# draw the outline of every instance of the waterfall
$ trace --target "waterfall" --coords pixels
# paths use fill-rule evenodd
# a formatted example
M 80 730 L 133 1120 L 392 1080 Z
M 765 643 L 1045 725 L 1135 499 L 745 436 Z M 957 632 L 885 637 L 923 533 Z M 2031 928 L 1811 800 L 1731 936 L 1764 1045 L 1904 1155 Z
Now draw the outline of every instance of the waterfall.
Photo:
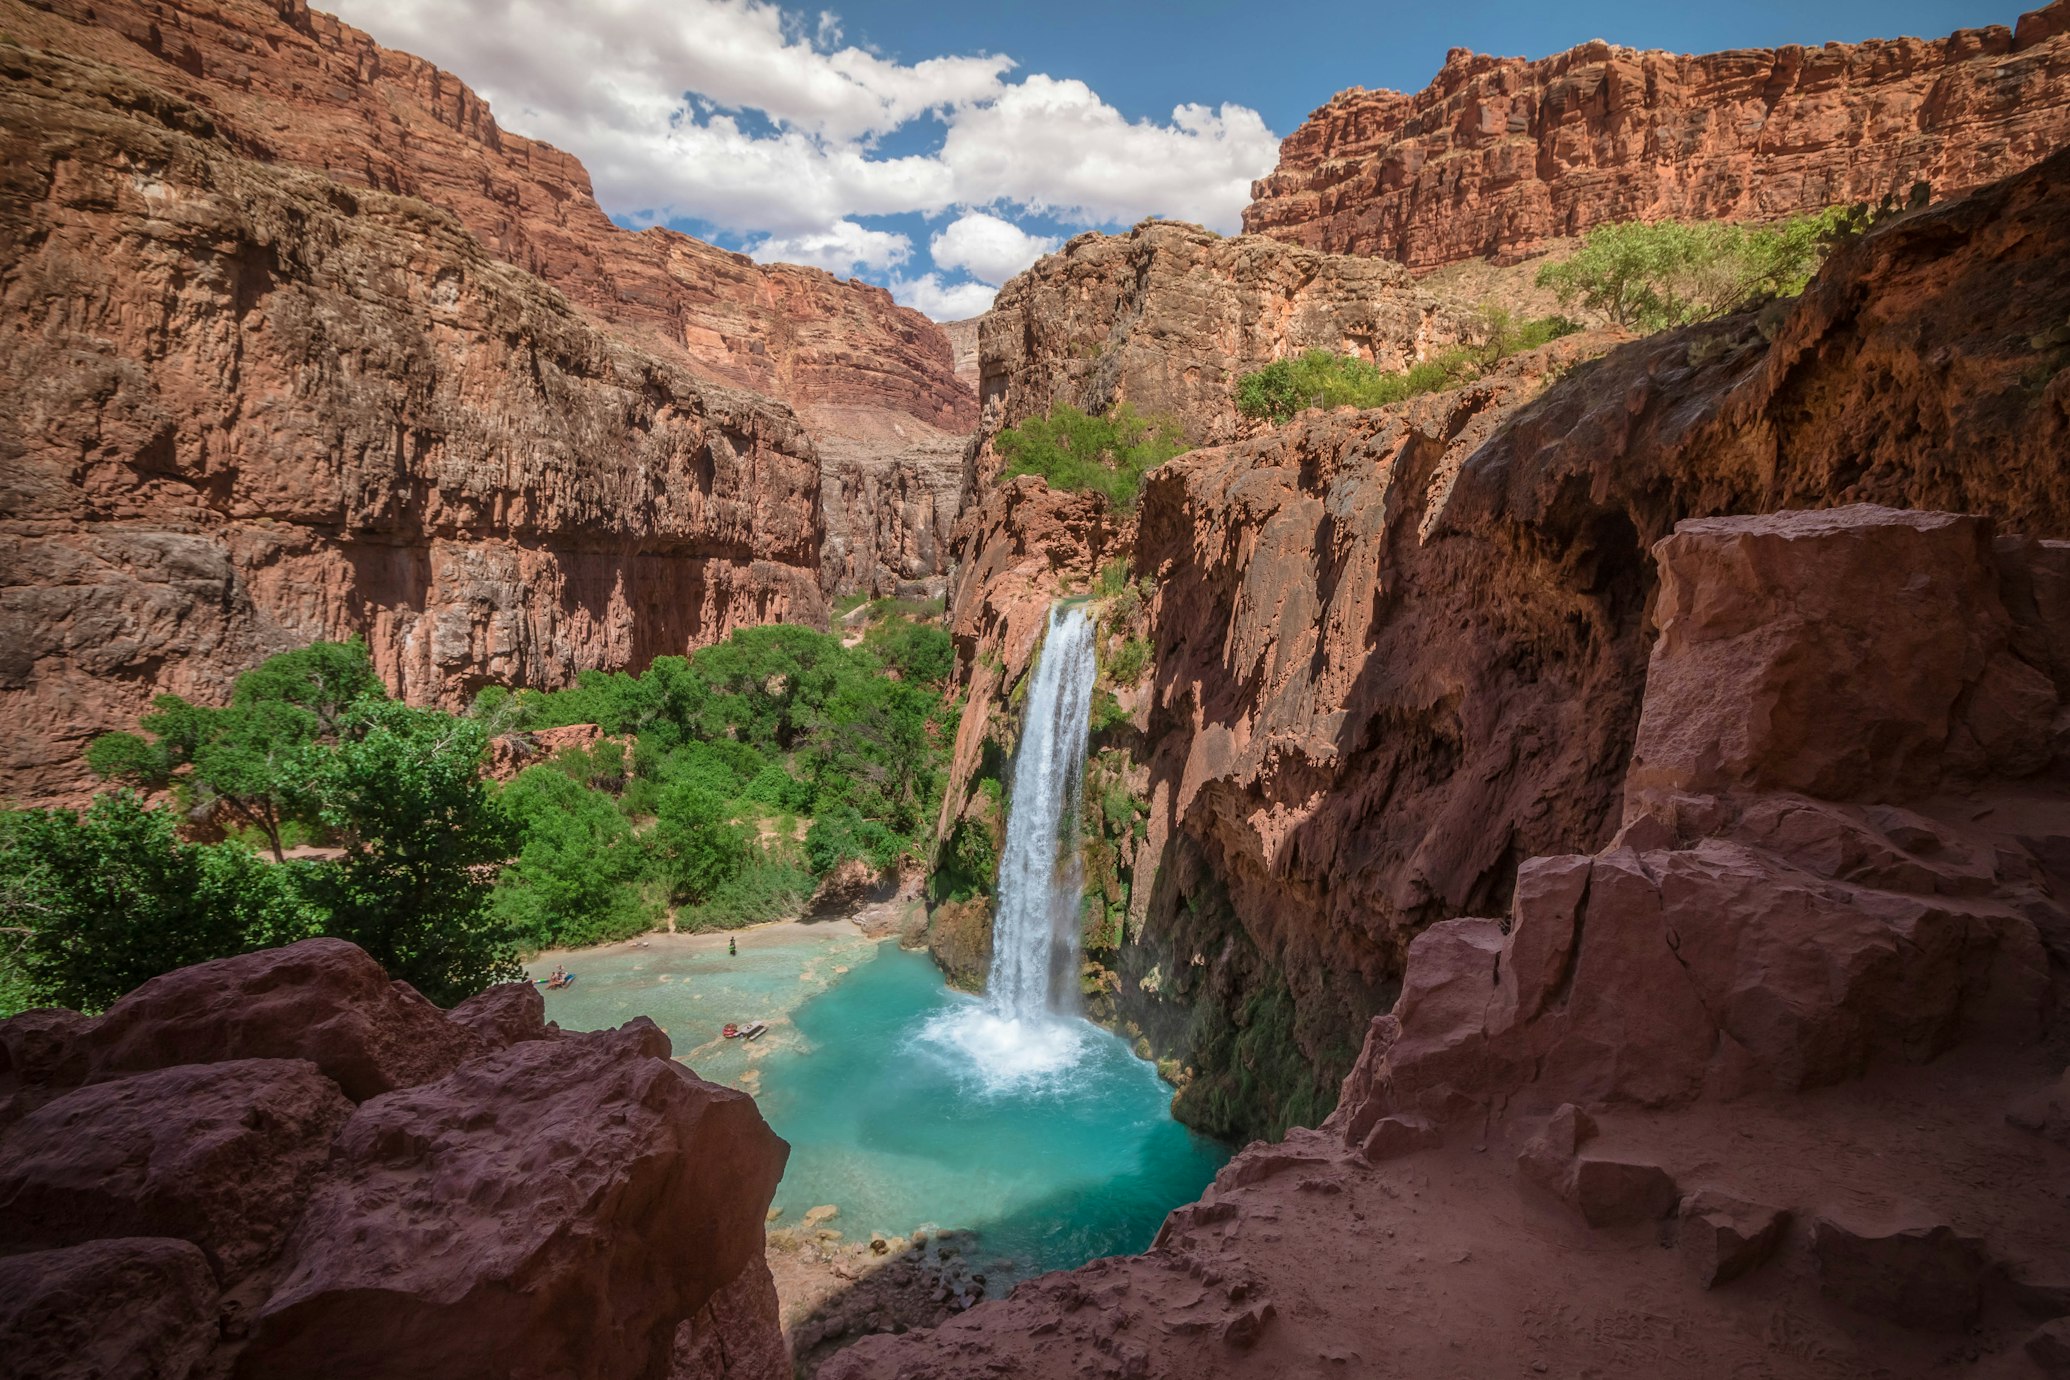
M 1092 1025 L 1075 1018 L 1079 956 L 1079 908 L 1083 884 L 1079 817 L 1095 665 L 1093 624 L 1083 611 L 1058 605 L 1050 611 L 1047 633 L 1029 682 L 1020 741 L 1013 768 L 1004 845 L 995 895 L 993 950 L 984 1002 L 974 1000 L 931 1021 L 920 1038 L 945 1055 L 976 1096 L 1020 1095 L 1035 1086 L 1063 1087 L 1099 1037 Z
M 1023 1022 L 1075 1008 L 1079 915 L 1083 878 L 1078 832 L 1091 696 L 1096 672 L 1093 625 L 1083 610 L 1057 605 L 1050 610 L 1047 632 L 1024 704 L 1023 727 L 1013 770 L 1005 839 L 996 891 L 992 957 L 987 986 L 990 1005 L 999 1016 Z

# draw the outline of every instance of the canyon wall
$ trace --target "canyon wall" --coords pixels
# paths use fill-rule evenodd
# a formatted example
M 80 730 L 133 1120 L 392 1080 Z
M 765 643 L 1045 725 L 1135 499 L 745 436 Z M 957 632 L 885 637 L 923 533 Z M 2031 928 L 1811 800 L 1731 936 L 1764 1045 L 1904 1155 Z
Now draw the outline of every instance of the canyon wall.
M 863 1340 L 821 1372 L 829 1380 L 1120 1375 L 1155 1380 L 1345 1374 L 1602 1374 L 1693 1380 L 1738 1373 L 1801 1380 L 2059 1375 L 2070 1352 L 2070 1303 L 2062 1247 L 2070 1204 L 2033 1188 L 2070 1174 L 2070 1076 L 2063 1072 L 2070 965 L 2070 544 L 2004 532 L 1986 518 L 1854 504 L 1829 509 L 1683 521 L 1652 548 L 1658 616 L 1618 835 L 1596 852 L 1526 858 L 1504 918 L 1448 918 L 1414 939 L 1393 1009 L 1372 1021 L 1336 1112 L 1322 1126 L 1241 1151 L 1197 1202 L 1172 1211 L 1149 1251 L 1044 1277 L 929 1330 Z
M 1062 401 L 1094 414 L 1127 402 L 1140 413 L 1174 415 L 1197 445 L 1231 440 L 1242 427 L 1231 393 L 1239 376 L 1285 355 L 1316 349 L 1357 356 L 1394 371 L 1464 339 L 1473 322 L 1423 293 L 1401 267 L 1373 259 L 1317 254 L 1254 236 L 1226 238 L 1184 223 L 1151 221 L 1120 235 L 1082 234 L 1004 285 L 992 311 L 980 319 L 979 386 L 986 433 L 1010 427 Z
M 390 687 L 413 701 L 456 705 L 487 681 L 552 687 L 588 667 L 635 667 L 769 620 L 822 620 L 827 589 L 932 590 L 964 491 L 959 450 L 977 411 L 943 332 L 878 289 L 793 265 L 763 266 L 668 230 L 624 231 L 608 221 L 572 156 L 507 133 L 459 80 L 299 4 L 0 3 L 8 50 L 0 374 L 23 405 L 0 423 L 9 476 L 0 526 L 10 549 L 0 606 L 9 634 L 0 684 L 13 727 L 0 751 L 0 791 L 21 802 L 60 798 L 87 785 L 77 753 L 93 734 L 126 725 L 157 691 L 213 698 L 253 659 L 312 638 L 364 634 Z
M 417 198 L 445 208 L 494 255 L 546 281 L 579 308 L 653 354 L 672 357 L 700 377 L 745 388 L 806 408 L 831 409 L 824 422 L 839 430 L 841 409 L 890 414 L 953 434 L 967 432 L 975 421 L 975 400 L 959 381 L 947 337 L 920 313 L 896 306 L 886 290 L 796 265 L 764 265 L 665 228 L 627 231 L 611 222 L 594 198 L 588 173 L 571 154 L 501 129 L 485 102 L 456 77 L 294 0 L 185 0 L 176 7 L 131 0 L 54 0 L 42 5 L 0 0 L 0 19 L 14 42 L 110 64 L 207 112 L 217 133 L 243 157 L 321 171 L 343 183 Z
M 384 679 L 413 702 L 460 703 L 484 682 L 559 685 L 585 667 L 627 667 L 699 646 L 748 623 L 824 619 L 817 458 L 798 421 L 781 405 L 693 378 L 680 360 L 640 351 L 607 334 L 539 280 L 491 256 L 451 213 L 412 198 L 349 188 L 325 175 L 240 159 L 212 114 L 117 68 L 11 47 L 4 62 L 0 378 L 13 405 L 0 421 L 3 468 L 0 699 L 7 722 L 0 789 L 29 800 L 84 786 L 80 749 L 94 733 L 124 726 L 161 690 L 214 699 L 256 659 L 315 638 L 365 633 Z
M 1920 180 L 1940 199 L 2014 174 L 2070 140 L 2070 5 L 2061 0 L 2005 26 L 1966 30 L 1933 42 L 1913 38 L 1684 56 L 1593 42 L 1542 60 L 1488 57 L 1457 48 L 1422 92 L 1347 90 L 1316 111 L 1284 142 L 1276 171 L 1255 184 L 1244 229 L 1326 252 L 1376 255 L 1422 270 L 1479 257 L 1518 257 L 1599 224 L 1659 218 L 1765 220 L 1842 203 L 1905 197 Z

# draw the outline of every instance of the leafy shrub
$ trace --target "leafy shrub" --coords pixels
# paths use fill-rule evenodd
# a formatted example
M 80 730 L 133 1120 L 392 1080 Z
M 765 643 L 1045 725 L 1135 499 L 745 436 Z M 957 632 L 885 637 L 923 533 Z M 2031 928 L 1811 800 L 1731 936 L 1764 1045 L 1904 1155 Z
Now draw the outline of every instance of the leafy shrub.
M 816 880 L 792 849 L 771 849 L 753 848 L 747 865 L 715 890 L 705 901 L 678 911 L 677 928 L 689 930 L 734 929 L 794 913 L 813 892 Z
M 1108 657 L 1106 669 L 1110 680 L 1116 686 L 1131 687 L 1139 683 L 1150 665 L 1152 649 L 1149 639 L 1141 636 L 1130 636 Z
M 1571 259 L 1539 269 L 1535 282 L 1556 292 L 1564 306 L 1576 301 L 1629 329 L 1653 332 L 1746 310 L 1768 299 L 1801 294 L 1834 238 L 1857 224 L 1859 212 L 1844 207 L 1757 227 L 1719 222 L 1665 222 L 1604 225 L 1591 230 Z
M 851 806 L 842 805 L 819 813 L 807 830 L 804 844 L 807 858 L 814 873 L 823 874 L 846 860 L 861 859 L 880 872 L 893 865 L 904 850 L 906 841 L 879 821 L 865 817 Z
M 144 981 L 175 968 L 319 934 L 324 916 L 303 892 L 307 866 L 267 864 L 242 844 L 193 845 L 176 839 L 177 811 L 148 807 L 133 792 L 117 791 L 98 796 L 82 815 L 68 810 L 24 811 L 0 817 L 0 921 L 20 936 L 11 1002 L 57 1004 L 88 1012 L 99 1011 Z
M 655 825 L 647 840 L 675 899 L 693 904 L 707 900 L 746 866 L 751 833 L 733 822 L 724 799 L 692 781 L 681 781 L 669 786 L 660 799 Z
M 1126 402 L 1102 416 L 1091 416 L 1068 404 L 1058 402 L 1046 415 L 1029 419 L 996 435 L 993 445 L 1006 463 L 1002 478 L 1037 474 L 1056 489 L 1098 492 L 1122 510 L 1134 507 L 1145 473 L 1189 448 L 1176 420 L 1166 417 L 1142 417 Z
M 507 859 L 518 832 L 479 774 L 487 737 L 476 722 L 383 699 L 362 698 L 344 714 L 334 745 L 311 755 L 300 789 L 321 824 L 344 846 L 343 858 L 312 870 L 310 893 L 328 912 L 324 932 L 355 942 L 434 1002 L 449 1006 L 493 983 L 521 976 L 508 936 L 489 905 L 494 866 Z
M 361 642 L 323 643 L 270 658 L 238 679 L 228 706 L 210 707 L 162 694 L 134 733 L 106 734 L 88 748 L 89 765 L 116 782 L 174 789 L 187 809 L 262 838 L 277 860 L 274 873 L 247 875 L 231 854 L 191 853 L 172 836 L 172 824 L 130 822 L 138 869 L 208 870 L 209 887 L 196 892 L 199 910 L 178 921 L 199 938 L 179 951 L 187 963 L 279 939 L 246 939 L 244 891 L 294 882 L 296 911 L 317 932 L 350 939 L 433 1000 L 450 1004 L 518 972 L 510 942 L 489 907 L 489 868 L 507 858 L 516 838 L 511 824 L 479 778 L 488 733 L 483 722 L 388 701 Z M 76 891 L 60 928 L 83 962 L 130 976 L 168 958 L 171 949 L 138 933 L 167 912 L 138 901 L 140 921 L 102 911 L 123 904 L 115 892 Z M 287 837 L 320 835 L 342 847 L 342 858 L 288 868 L 280 861 Z M 275 912 L 288 903 L 268 892 Z
M 1579 324 L 1560 316 L 1519 321 L 1502 308 L 1482 307 L 1476 343 L 1455 348 L 1400 372 L 1384 372 L 1365 360 L 1321 350 L 1276 361 L 1239 379 L 1234 394 L 1239 411 L 1248 417 L 1282 424 L 1305 408 L 1350 406 L 1363 409 L 1391 405 L 1412 397 L 1469 383 L 1509 356 L 1535 348 L 1580 329 Z
M 630 825 L 608 795 L 582 784 L 544 763 L 524 770 L 502 792 L 501 801 L 521 830 L 523 841 L 516 860 L 503 870 L 492 893 L 495 913 L 517 942 L 528 948 L 602 942 L 626 937 L 651 927 L 657 916 L 639 890 L 646 863 Z

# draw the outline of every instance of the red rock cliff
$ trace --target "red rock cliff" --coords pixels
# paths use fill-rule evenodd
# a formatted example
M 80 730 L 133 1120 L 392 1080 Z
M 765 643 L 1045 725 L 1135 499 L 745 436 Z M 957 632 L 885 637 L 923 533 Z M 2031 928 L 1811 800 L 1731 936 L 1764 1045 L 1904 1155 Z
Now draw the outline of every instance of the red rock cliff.
M 1241 429 L 1231 393 L 1239 376 L 1285 355 L 1316 349 L 1356 355 L 1388 370 L 1399 369 L 1461 339 L 1470 322 L 1424 293 L 1400 267 L 1369 259 L 1304 252 L 1260 237 L 1222 237 L 1187 223 L 1152 221 L 1121 235 L 1080 235 L 1006 284 L 979 326 L 980 391 L 986 432 L 1012 426 L 1062 401 L 1097 414 L 1125 401 L 1141 413 L 1174 415 L 1197 444 L 1228 441 Z
M 796 265 L 764 265 L 665 228 L 634 233 L 614 225 L 595 201 L 587 171 L 573 155 L 501 129 L 486 104 L 457 77 L 414 56 L 383 47 L 369 36 L 299 1 L 183 0 L 179 3 L 0 0 L 0 19 L 14 42 L 108 63 L 208 111 L 219 132 L 246 157 L 323 171 L 343 182 L 421 199 L 449 209 L 489 252 L 551 283 L 583 310 L 655 354 L 678 357 L 697 375 L 779 398 L 804 411 L 828 409 L 822 424 L 840 434 L 842 409 L 889 412 L 950 433 L 970 430 L 976 410 L 945 335 L 921 314 L 895 305 L 885 290 Z
M 158 690 L 213 698 L 259 657 L 316 638 L 365 633 L 384 678 L 411 701 L 457 703 L 487 680 L 554 686 L 584 667 L 623 667 L 697 647 L 745 624 L 823 617 L 817 458 L 786 408 L 693 378 L 680 356 L 641 351 L 606 333 L 538 279 L 490 255 L 450 211 L 239 155 L 248 146 L 207 111 L 139 75 L 91 61 L 8 47 L 0 100 L 0 388 L 12 402 L 0 420 L 0 643 L 0 792 L 29 799 L 83 785 L 79 752 L 91 734 L 126 725 Z
M 1245 445 L 1192 452 L 1152 473 L 1140 510 L 1136 568 L 1157 576 L 1155 701 L 1149 718 L 1154 821 L 1171 839 L 1131 977 L 1159 973 L 1143 1024 L 1168 1007 L 1167 1032 L 1208 1064 L 1237 1058 L 1236 1046 L 1201 1044 L 1197 1008 L 1288 985 L 1295 1041 L 1330 1080 L 1349 1054 L 1341 1032 L 1390 1000 L 1408 942 L 1432 921 L 1506 905 L 1522 857 L 1598 847 L 1615 831 L 1654 631 L 1656 576 L 1646 550 L 1684 518 L 1861 502 L 1992 515 L 2007 530 L 2054 538 L 2070 535 L 2070 478 L 2059 458 L 2069 432 L 2070 152 L 1943 209 L 1902 221 L 1836 255 L 1767 342 L 1753 317 L 1632 342 L 1572 369 L 1533 402 L 1498 380 L 1374 413 L 1317 416 Z M 1230 1096 L 1248 1086 L 1236 1060 Z
M 1330 252 L 1378 255 L 1422 270 L 1475 257 L 1528 255 L 1547 241 L 1609 222 L 1661 218 L 1758 220 L 1893 194 L 1926 180 L 1937 198 L 1958 194 L 2025 168 L 2070 140 L 2070 4 L 2059 0 L 2007 27 L 1964 30 L 1936 42 L 1913 39 L 1683 56 L 1594 42 L 1539 61 L 1489 57 L 1455 49 L 1431 85 L 1418 93 L 1348 90 L 1318 110 L 1284 142 L 1277 170 L 1255 185 L 1244 229 Z

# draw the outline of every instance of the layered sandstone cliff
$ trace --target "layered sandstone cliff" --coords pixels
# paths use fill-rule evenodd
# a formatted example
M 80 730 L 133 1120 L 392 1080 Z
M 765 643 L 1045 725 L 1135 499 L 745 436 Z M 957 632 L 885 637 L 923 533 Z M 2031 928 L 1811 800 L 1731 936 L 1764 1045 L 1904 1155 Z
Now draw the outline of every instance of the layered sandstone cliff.
M 1313 349 L 1356 356 L 1395 371 L 1465 338 L 1473 322 L 1420 291 L 1401 267 L 1372 259 L 1311 253 L 1256 236 L 1225 238 L 1183 222 L 1146 222 L 1123 235 L 1080 235 L 1009 282 L 979 326 L 979 389 L 987 432 L 1014 425 L 1060 401 L 1097 414 L 1126 402 L 1142 413 L 1174 416 L 1195 444 L 1232 440 L 1241 428 L 1232 395 L 1238 377 L 1275 359 Z
M 57 1380 L 95 1376 L 590 1376 L 642 1380 L 776 1380 L 789 1374 L 763 1242 L 763 1216 L 788 1154 L 746 1095 L 706 1083 L 669 1058 L 669 1039 L 643 1018 L 615 1031 L 575 1035 L 544 1024 L 542 999 L 530 983 L 496 987 L 444 1014 L 345 942 L 321 939 L 178 970 L 148 982 L 96 1019 L 42 1010 L 0 1024 L 0 1280 L 0 1340 L 11 1373 Z
M 161 690 L 212 699 L 261 656 L 315 638 L 365 634 L 384 678 L 411 701 L 457 704 L 488 680 L 554 686 L 584 667 L 623 667 L 697 647 L 747 623 L 823 618 L 817 458 L 797 420 L 780 405 L 694 379 L 680 360 L 637 350 L 604 332 L 541 281 L 491 256 L 452 214 L 413 198 L 348 188 L 328 176 L 249 160 L 213 114 L 122 69 L 22 48 L 4 49 L 0 386 L 14 403 L 1 419 L 0 592 L 4 791 L 32 799 L 81 784 L 80 748 L 92 734 L 125 725 Z
M 55 0 L 39 5 L 3 0 L 0 17 L 12 42 L 106 63 L 206 111 L 219 136 L 247 158 L 322 171 L 340 182 L 420 199 L 451 211 L 490 253 L 548 282 L 582 310 L 648 351 L 688 366 L 699 377 L 744 387 L 806 409 L 833 409 L 825 422 L 839 433 L 841 408 L 891 414 L 952 433 L 967 432 L 975 419 L 975 400 L 957 379 L 949 341 L 925 316 L 895 305 L 886 290 L 796 265 L 764 265 L 665 228 L 626 231 L 609 220 L 594 198 L 588 173 L 571 154 L 501 129 L 488 107 L 462 80 L 297 1 L 183 0 L 178 6 L 131 0 Z
M 1421 269 L 1487 256 L 1519 256 L 1602 223 L 1657 218 L 1764 220 L 1838 204 L 1906 196 L 1922 180 L 1941 198 L 2014 174 L 2070 140 L 2070 4 L 2059 1 L 2005 26 L 1966 30 L 1936 41 L 1912 39 L 1682 56 L 1593 42 L 1540 61 L 1490 57 L 1455 49 L 1429 87 L 1415 94 L 1352 89 L 1320 108 L 1284 142 L 1277 170 L 1255 185 L 1244 229 L 1328 252 L 1376 255 Z
M 26 406 L 6 419 L 7 659 L 0 683 L 13 723 L 0 759 L 0 793 L 41 800 L 84 785 L 77 750 L 94 733 L 121 726 L 157 691 L 212 695 L 255 657 L 310 638 L 364 633 L 390 686 L 413 700 L 458 703 L 487 680 L 554 686 L 586 667 L 635 666 L 750 623 L 823 617 L 823 583 L 885 590 L 932 577 L 963 494 L 954 454 L 976 411 L 941 331 L 879 290 L 794 266 L 763 266 L 669 231 L 621 231 L 601 212 L 575 159 L 499 129 L 483 102 L 453 77 L 300 5 L 7 4 L 8 172 L 0 281 L 9 309 L 0 370 Z M 798 415 L 733 390 L 736 383 L 797 403 Z

